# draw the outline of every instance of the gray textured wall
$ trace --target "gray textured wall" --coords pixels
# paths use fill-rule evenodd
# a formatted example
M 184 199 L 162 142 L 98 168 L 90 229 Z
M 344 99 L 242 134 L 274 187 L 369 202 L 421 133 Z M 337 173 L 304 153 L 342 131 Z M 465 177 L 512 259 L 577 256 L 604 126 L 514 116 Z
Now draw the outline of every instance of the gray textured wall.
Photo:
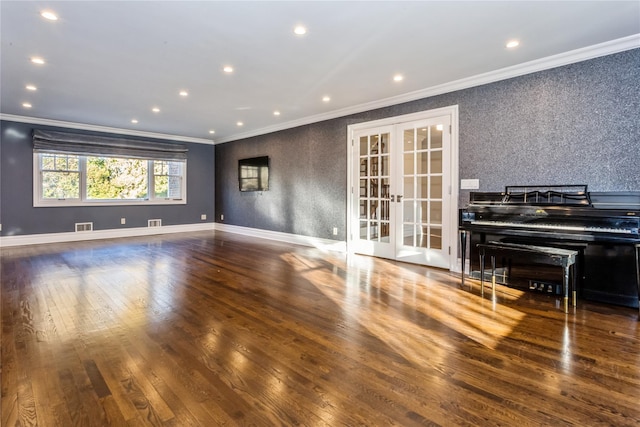
M 31 135 L 33 125 L 22 123 L 2 121 L 0 127 L 0 218 L 3 236 L 64 232 L 74 231 L 74 223 L 92 221 L 95 230 L 114 229 L 133 227 L 146 227 L 148 218 L 161 218 L 164 225 L 190 224 L 204 222 L 212 222 L 214 213 L 214 173 L 212 167 L 214 163 L 214 147 L 210 145 L 182 143 L 188 147 L 187 172 L 187 205 L 70 207 L 33 207 L 33 149 Z M 61 128 L 38 126 L 39 129 L 65 130 Z M 127 225 L 120 225 L 120 217 L 126 217 Z M 202 213 L 207 214 L 207 221 L 201 221 L 200 217 Z
M 344 146 L 346 142 L 346 130 L 336 126 L 331 122 L 325 122 L 216 146 L 216 191 L 222 191 L 222 195 L 216 194 L 216 221 L 223 223 L 309 236 L 330 238 L 333 227 L 338 227 L 342 232 L 340 239 L 344 240 L 346 159 Z M 269 191 L 260 192 L 240 192 L 238 186 L 237 160 L 254 156 L 269 155 L 270 161 Z M 220 215 L 224 215 L 224 221 L 220 221 Z
M 332 239 L 345 240 L 346 216 L 347 125 L 452 105 L 459 105 L 460 178 L 479 178 L 481 191 L 502 191 L 505 185 L 526 185 L 587 184 L 593 191 L 640 190 L 640 48 L 629 51 L 490 84 L 275 133 L 216 145 L 216 221 L 220 222 L 220 213 L 225 215 L 223 223 Z M 271 161 L 271 189 L 260 194 L 239 193 L 237 182 L 237 159 L 269 154 Z M 460 191 L 460 206 L 468 201 L 469 191 Z M 341 230 L 337 238 L 330 234 L 334 226 Z

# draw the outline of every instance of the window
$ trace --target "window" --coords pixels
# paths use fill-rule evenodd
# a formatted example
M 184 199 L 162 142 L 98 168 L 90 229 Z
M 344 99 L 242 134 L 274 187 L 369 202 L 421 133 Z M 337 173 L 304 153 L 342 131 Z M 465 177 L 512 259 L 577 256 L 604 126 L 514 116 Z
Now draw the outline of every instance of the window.
M 43 154 L 40 161 L 42 197 L 46 199 L 80 199 L 80 174 L 79 157 L 74 155 L 52 154 Z
M 34 152 L 34 206 L 116 205 L 121 204 L 186 204 L 186 160 L 169 160 L 147 159 L 40 152 Z
M 35 129 L 33 133 L 34 163 L 34 206 L 77 206 L 155 204 L 186 204 L 186 171 L 187 147 L 181 144 L 88 134 Z
M 183 163 L 175 161 L 166 161 L 155 161 L 153 166 L 154 174 L 153 185 L 154 183 L 154 196 L 157 198 L 179 198 L 182 193 L 183 171 Z
M 125 159 L 105 157 L 86 157 L 86 196 L 88 200 L 144 200 L 148 198 L 148 161 L 137 159 Z

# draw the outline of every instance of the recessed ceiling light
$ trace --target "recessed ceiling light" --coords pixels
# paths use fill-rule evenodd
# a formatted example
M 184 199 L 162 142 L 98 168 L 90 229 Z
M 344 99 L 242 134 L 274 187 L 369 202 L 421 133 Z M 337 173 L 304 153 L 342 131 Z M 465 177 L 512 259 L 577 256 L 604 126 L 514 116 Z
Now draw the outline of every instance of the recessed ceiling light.
M 398 74 L 393 77 L 393 79 L 394 81 L 399 82 L 403 80 L 403 76 L 399 74 Z
M 160 111 L 161 110 L 157 107 L 153 107 L 152 110 L 154 113 L 159 113 Z
M 507 48 L 514 48 L 520 45 L 518 40 L 511 40 L 507 42 L 506 45 Z
M 237 126 L 243 126 L 244 123 L 241 121 L 239 121 L 235 124 L 237 124 Z
M 215 130 L 209 130 L 209 134 L 215 134 Z
M 299 25 L 294 28 L 294 33 L 297 35 L 302 35 L 306 34 L 307 30 L 304 26 L 300 25 Z
M 49 20 L 54 21 L 58 20 L 58 18 L 56 14 L 54 12 L 50 11 L 42 11 L 41 14 L 42 17 Z
M 138 120 L 137 119 L 133 119 L 132 118 L 131 123 L 136 124 L 138 123 Z
M 281 114 L 279 110 L 278 112 L 277 110 L 273 112 L 273 115 L 278 116 Z
M 224 72 L 227 73 L 232 73 L 234 71 L 233 67 L 229 66 L 225 66 L 223 69 Z
M 28 90 L 32 91 L 36 91 L 37 89 L 38 88 L 34 85 L 27 85 L 25 88 Z
M 32 105 L 29 103 L 26 102 L 21 105 L 25 108 L 32 108 Z
M 32 63 L 38 64 L 40 65 L 45 64 L 45 62 L 43 58 L 37 57 L 33 57 L 30 59 Z
M 188 92 L 185 90 L 181 90 L 179 93 L 180 96 L 184 97 L 188 96 Z
M 322 99 L 323 102 L 328 102 L 332 99 L 328 96 L 324 96 Z

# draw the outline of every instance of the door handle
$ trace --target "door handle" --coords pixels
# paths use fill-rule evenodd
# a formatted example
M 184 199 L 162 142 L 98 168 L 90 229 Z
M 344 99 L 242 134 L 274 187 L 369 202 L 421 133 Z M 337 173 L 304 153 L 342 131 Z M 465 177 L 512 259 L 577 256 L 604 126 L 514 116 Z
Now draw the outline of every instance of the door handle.
M 402 197 L 403 197 L 402 195 L 398 195 L 397 198 L 397 202 L 401 202 Z
M 390 201 L 393 202 L 395 201 L 394 198 L 396 196 L 392 195 L 390 197 Z

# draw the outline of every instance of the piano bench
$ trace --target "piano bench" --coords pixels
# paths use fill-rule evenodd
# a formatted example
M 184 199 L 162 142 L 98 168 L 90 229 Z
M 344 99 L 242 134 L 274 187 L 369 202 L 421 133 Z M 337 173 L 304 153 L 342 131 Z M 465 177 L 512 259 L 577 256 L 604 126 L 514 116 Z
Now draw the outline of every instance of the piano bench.
M 569 279 L 571 276 L 572 299 L 572 303 L 575 308 L 576 304 L 575 264 L 578 251 L 550 247 L 491 241 L 477 244 L 480 260 L 480 275 L 482 296 L 484 296 L 484 270 L 485 256 L 491 256 L 492 276 L 492 291 L 495 296 L 495 286 L 496 282 L 495 277 L 495 259 L 497 255 L 506 255 L 515 253 L 526 254 L 530 258 L 532 263 L 537 263 L 563 267 L 563 279 L 564 311 L 568 314 L 569 298 Z

